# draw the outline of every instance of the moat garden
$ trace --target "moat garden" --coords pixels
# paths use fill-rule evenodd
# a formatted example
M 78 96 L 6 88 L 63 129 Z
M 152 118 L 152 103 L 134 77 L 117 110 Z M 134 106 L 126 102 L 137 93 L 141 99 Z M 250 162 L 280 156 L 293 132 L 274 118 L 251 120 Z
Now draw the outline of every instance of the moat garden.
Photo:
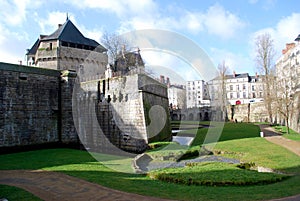
M 108 157 L 103 154 L 98 154 L 96 160 L 86 151 L 70 149 L 49 149 L 11 154 L 0 155 L 1 170 L 35 170 L 56 171 L 111 188 L 133 193 L 175 200 L 266 200 L 300 194 L 300 157 L 293 153 L 260 137 L 260 130 L 257 125 L 248 123 L 225 123 L 222 133 L 213 150 L 207 150 L 211 142 L 205 141 L 208 130 L 214 128 L 209 128 L 209 122 L 172 122 L 173 129 L 185 128 L 178 132 L 176 136 L 183 136 L 194 137 L 193 143 L 188 147 L 172 142 L 161 142 L 150 144 L 149 148 L 146 153 L 146 159 L 149 170 L 136 175 L 132 169 L 132 159 L 119 156 Z M 11 200 L 41 200 L 22 189 L 5 185 L 0 185 L 1 196 Z M 150 169 L 148 164 L 172 164 L 160 169 Z M 299 133 L 283 134 L 292 140 L 300 141 Z M 284 132 L 284 127 L 274 127 L 279 131 Z M 121 167 L 125 171 L 115 171 Z

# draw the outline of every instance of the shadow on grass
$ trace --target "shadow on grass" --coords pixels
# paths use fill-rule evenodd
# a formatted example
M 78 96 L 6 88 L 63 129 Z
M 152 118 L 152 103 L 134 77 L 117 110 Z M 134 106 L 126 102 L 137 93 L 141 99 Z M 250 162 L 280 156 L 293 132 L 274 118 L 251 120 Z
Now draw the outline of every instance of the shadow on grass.
M 0 155 L 1 169 L 43 169 L 51 171 L 57 171 L 63 173 L 115 189 L 135 193 L 172 199 L 187 200 L 246 200 L 269 199 L 287 196 L 294 195 L 300 192 L 300 176 L 298 175 L 284 181 L 272 184 L 265 185 L 243 186 L 244 187 L 236 186 L 221 186 L 217 187 L 203 186 L 189 186 L 170 183 L 154 180 L 145 175 L 133 174 L 118 172 L 109 169 L 90 156 L 88 152 L 69 149 L 56 149 L 52 150 L 44 150 L 28 152 L 14 154 Z M 295 171 L 300 167 L 289 167 Z M 253 192 L 250 196 L 248 192 Z
M 266 184 L 262 182 L 258 185 L 242 186 L 229 186 L 225 185 L 215 186 L 206 186 L 184 185 L 178 183 L 166 182 L 152 179 L 147 176 L 143 175 L 120 173 L 104 171 L 59 171 L 65 174 L 76 177 L 111 188 L 119 190 L 143 195 L 152 196 L 170 199 L 189 200 L 256 200 L 263 200 L 284 197 L 299 194 L 300 186 L 300 176 L 294 176 L 276 183 Z M 183 175 L 182 176 L 190 178 L 189 175 Z M 251 194 L 248 192 L 254 192 Z

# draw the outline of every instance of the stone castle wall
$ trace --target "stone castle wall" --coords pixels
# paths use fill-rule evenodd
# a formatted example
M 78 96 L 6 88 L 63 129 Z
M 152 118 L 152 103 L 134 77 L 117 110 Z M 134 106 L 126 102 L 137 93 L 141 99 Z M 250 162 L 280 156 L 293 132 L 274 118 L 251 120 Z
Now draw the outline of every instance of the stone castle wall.
M 61 82 L 61 72 L 56 70 L 45 69 L 33 67 L 29 67 L 3 63 L 0 63 L 0 147 L 7 147 L 33 145 L 57 142 L 78 143 L 78 139 L 74 137 L 74 130 L 65 123 L 71 121 L 70 110 L 66 107 L 70 103 L 67 97 L 70 93 L 70 89 L 72 82 Z M 61 114 L 68 115 L 70 115 L 66 117 Z
M 49 49 L 49 43 L 41 43 L 42 47 L 37 52 L 38 66 L 43 68 L 61 70 L 73 70 L 81 74 L 81 77 L 85 77 L 85 79 L 95 79 L 104 73 L 106 66 L 108 62 L 108 58 L 107 54 L 101 53 L 100 52 L 63 46 L 57 47 L 57 44 L 54 43 L 52 49 Z
M 229 120 L 233 120 L 233 121 L 237 120 L 239 122 L 267 122 L 269 117 L 264 103 L 263 102 L 261 103 L 250 103 L 250 107 L 249 104 L 245 104 L 230 106 L 227 107 L 228 117 Z M 248 113 L 249 115 L 249 120 L 248 117 Z M 232 113 L 233 111 L 233 115 L 232 117 Z
M 171 140 L 171 134 L 168 107 L 167 88 L 148 76 L 140 74 L 134 75 L 98 80 L 81 83 L 80 89 L 77 93 L 78 101 L 77 105 L 82 107 L 76 107 L 79 108 L 77 121 L 80 122 L 79 127 L 81 140 L 90 148 L 99 148 L 108 150 L 120 148 L 122 150 L 133 152 L 142 152 L 147 148 L 147 144 L 155 140 Z M 159 122 L 154 120 L 159 118 Z

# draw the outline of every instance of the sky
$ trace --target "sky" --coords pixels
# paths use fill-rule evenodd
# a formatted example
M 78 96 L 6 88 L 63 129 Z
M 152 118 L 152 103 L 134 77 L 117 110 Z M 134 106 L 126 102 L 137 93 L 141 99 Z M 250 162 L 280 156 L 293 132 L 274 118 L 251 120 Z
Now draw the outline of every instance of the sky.
M 286 43 L 293 42 L 300 32 L 300 15 L 299 2 L 295 0 L 284 1 L 274 0 L 242 0 L 238 1 L 230 0 L 208 1 L 190 0 L 185 1 L 179 0 L 163 0 L 159 1 L 151 0 L 52 0 L 45 1 L 32 0 L 0 0 L 0 61 L 10 63 L 25 62 L 26 49 L 30 48 L 41 34 L 51 34 L 56 30 L 58 25 L 65 22 L 67 14 L 71 20 L 85 36 L 93 39 L 100 43 L 103 33 L 111 33 L 122 34 L 133 31 L 147 29 L 167 30 L 182 36 L 198 45 L 207 55 L 215 67 L 224 62 L 228 67 L 230 72 L 255 74 L 257 67 L 255 61 L 255 39 L 259 34 L 269 33 L 273 40 L 276 53 L 274 60 L 278 59 Z M 190 64 L 176 55 L 165 52 L 150 52 L 140 50 L 147 66 L 155 66 L 154 71 L 158 74 L 176 74 L 185 80 L 205 79 L 199 73 L 194 71 Z

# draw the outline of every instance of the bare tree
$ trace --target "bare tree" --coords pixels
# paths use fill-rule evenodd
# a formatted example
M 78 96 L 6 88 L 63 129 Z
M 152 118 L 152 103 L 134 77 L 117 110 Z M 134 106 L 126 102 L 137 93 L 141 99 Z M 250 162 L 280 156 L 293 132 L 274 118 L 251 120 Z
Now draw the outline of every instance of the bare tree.
M 228 119 L 227 114 L 227 107 L 226 109 L 227 103 L 227 98 L 226 81 L 226 76 L 228 73 L 228 65 L 227 67 L 224 60 L 222 63 L 218 65 L 219 76 L 219 80 L 218 89 L 219 89 L 218 98 L 222 114 L 222 118 L 223 120 L 227 120 Z
M 128 41 L 121 37 L 121 36 L 114 33 L 111 34 L 106 32 L 106 33 L 103 34 L 101 42 L 103 42 L 102 43 L 108 51 L 109 62 L 112 63 L 114 63 L 118 57 L 122 52 L 122 49 L 124 53 L 126 51 L 129 50 L 125 48 L 129 48 Z
M 256 48 L 256 59 L 257 67 L 259 71 L 263 77 L 264 96 L 264 100 L 268 114 L 269 118 L 269 122 L 272 123 L 273 119 L 272 102 L 274 98 L 274 89 L 273 91 L 274 86 L 272 84 L 272 79 L 274 79 L 274 68 L 272 67 L 273 63 L 273 59 L 275 54 L 274 48 L 273 41 L 271 38 L 270 34 L 266 33 L 262 34 L 257 37 L 255 42 Z

